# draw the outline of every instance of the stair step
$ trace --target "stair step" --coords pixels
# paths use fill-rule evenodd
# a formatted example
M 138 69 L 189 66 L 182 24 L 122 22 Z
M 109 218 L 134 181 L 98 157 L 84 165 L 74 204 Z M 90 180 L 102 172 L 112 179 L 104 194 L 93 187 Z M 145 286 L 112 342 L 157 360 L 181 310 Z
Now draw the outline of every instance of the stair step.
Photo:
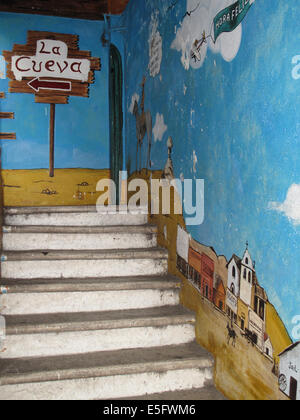
M 170 275 L 164 276 L 141 276 L 104 278 L 66 279 L 4 279 L 0 280 L 0 285 L 6 289 L 7 294 L 30 293 L 42 293 L 65 292 L 114 291 L 127 290 L 138 290 L 157 289 L 162 290 L 175 289 L 179 289 L 181 285 L 181 281 L 177 277 Z
M 131 397 L 123 398 L 120 400 L 136 400 L 153 401 L 157 400 L 162 401 L 225 401 L 227 400 L 224 395 L 220 392 L 212 385 L 207 385 L 206 387 L 188 390 L 182 390 L 170 392 L 166 392 L 155 394 L 150 394 L 137 397 Z
M 153 226 L 143 225 L 137 226 L 7 226 L 3 227 L 3 249 L 16 251 L 49 249 L 52 250 L 74 250 L 115 249 L 117 246 L 119 249 L 138 248 L 149 248 L 157 246 L 157 228 Z
M 177 305 L 179 301 L 179 281 L 170 276 L 162 277 L 147 277 L 120 278 L 106 279 L 60 279 L 42 279 L 24 280 L 20 279 L 14 280 L 8 280 L 2 279 L 0 284 L 6 292 L 1 298 L 3 315 L 26 315 L 30 314 L 92 312 L 115 310 L 123 310 L 139 308 L 148 308 L 167 305 L 172 306 Z
M 106 399 L 138 396 L 166 391 L 183 390 L 195 388 L 201 388 L 212 379 L 213 358 L 194 342 L 188 344 L 172 346 L 164 346 L 94 353 L 70 356 L 22 359 L 0 359 L 1 397 L 5 400 L 14 399 L 17 394 L 19 399 L 45 399 L 49 400 L 68 399 Z
M 142 259 L 146 258 L 157 259 L 168 258 L 168 251 L 160 248 L 142 249 L 136 248 L 138 249 L 121 250 L 123 249 L 101 250 L 48 250 L 48 249 L 36 251 L 4 251 L 1 258 L 2 262 L 13 261 L 55 261 L 61 260 L 65 261 L 70 260 L 103 260 Z
M 195 319 L 195 315 L 191 312 L 178 305 L 179 306 L 168 306 L 142 309 L 144 310 L 137 309 L 118 311 L 105 311 L 93 313 L 48 314 L 20 316 L 6 316 L 6 335 L 12 335 L 61 332 L 74 331 L 91 331 L 99 329 L 108 329 L 151 326 L 162 326 L 179 324 L 184 323 L 194 323 Z
M 65 278 L 80 277 L 84 278 L 97 277 L 139 276 L 146 275 L 163 275 L 167 273 L 167 263 L 168 253 L 166 250 L 157 248 L 141 248 L 139 249 L 117 250 L 51 250 L 29 251 L 5 251 L 1 257 L 2 278 Z
M 125 205 L 113 206 L 112 205 L 106 206 L 101 206 L 89 205 L 87 206 L 36 206 L 4 207 L 4 215 L 36 214 L 47 213 L 51 214 L 64 213 L 93 213 L 97 212 L 101 214 L 123 214 L 127 211 L 133 214 L 142 214 L 148 211 L 146 207 L 129 208 Z
M 65 207 L 28 207 L 4 208 L 4 220 L 6 225 L 43 225 L 66 226 L 93 226 L 116 225 L 145 225 L 148 220 L 148 214 L 147 209 L 143 208 L 139 210 L 136 209 L 126 212 L 126 207 L 120 206 L 115 209 L 111 206 L 96 209 L 96 206 L 69 206 Z
M 100 312 L 96 313 L 58 314 L 50 314 L 19 316 L 6 316 L 6 338 L 5 345 L 7 349 L 4 354 L 4 358 L 39 357 L 65 355 L 131 348 L 152 347 L 163 345 L 177 345 L 194 341 L 194 327 L 195 315 L 179 306 L 174 307 L 162 307 L 138 310 Z
M 124 225 L 116 226 L 112 225 L 112 226 L 50 226 L 43 225 L 42 226 L 34 225 L 33 226 L 27 225 L 23 226 L 3 226 L 2 230 L 5 233 L 50 233 L 61 234 L 66 233 L 70 234 L 75 233 L 91 234 L 89 233 L 102 234 L 113 234 L 117 233 L 132 234 L 139 233 L 150 234 L 154 233 L 157 234 L 157 227 L 152 225 L 144 225 L 122 226 Z

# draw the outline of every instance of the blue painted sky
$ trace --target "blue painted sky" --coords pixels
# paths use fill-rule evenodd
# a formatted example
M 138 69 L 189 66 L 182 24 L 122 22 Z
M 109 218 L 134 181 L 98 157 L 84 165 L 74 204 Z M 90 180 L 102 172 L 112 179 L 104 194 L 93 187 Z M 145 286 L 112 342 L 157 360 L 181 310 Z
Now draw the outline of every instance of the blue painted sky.
M 69 105 L 56 105 L 55 168 L 85 168 L 100 169 L 109 167 L 108 100 L 108 79 L 107 66 L 108 54 L 107 49 L 103 49 L 100 40 L 103 30 L 103 23 L 71 19 L 18 14 L 0 13 L 0 55 L 3 50 L 11 50 L 15 43 L 26 44 L 27 30 L 36 30 L 75 34 L 79 35 L 79 46 L 81 50 L 88 50 L 92 52 L 92 56 L 101 58 L 103 70 L 95 72 L 95 83 L 90 86 L 90 98 L 69 97 Z M 34 104 L 34 95 L 24 94 L 7 94 L 5 100 L 1 100 L 0 106 L 2 111 L 15 112 L 15 120 L 0 120 L 2 132 L 17 132 L 17 141 L 2 141 L 2 160 L 4 169 L 30 169 L 47 168 L 49 164 L 48 140 L 49 122 L 49 105 L 39 104 Z M 8 92 L 8 80 L 0 80 L 0 91 Z
M 256 262 L 258 278 L 292 335 L 292 318 L 300 313 L 300 295 L 299 290 L 300 268 L 300 225 L 296 225 L 285 213 L 272 210 L 270 203 L 283 203 L 291 186 L 300 183 L 300 125 L 299 120 L 300 98 L 300 81 L 292 78 L 292 58 L 300 53 L 300 37 L 297 29 L 300 19 L 300 7 L 298 3 L 275 0 L 256 1 L 243 22 L 241 44 L 237 55 L 232 62 L 225 61 L 221 55 L 208 50 L 204 65 L 199 69 L 185 70 L 180 60 L 181 53 L 170 48 L 186 10 L 186 1 L 180 1 L 168 12 L 168 8 L 173 2 L 165 0 L 145 1 L 144 8 L 136 8 L 136 2 L 130 4 L 126 15 L 129 28 L 129 45 L 127 53 L 127 109 L 135 92 L 141 95 L 140 83 L 144 74 L 148 75 L 146 85 L 145 109 L 150 109 L 154 120 L 156 113 L 162 114 L 167 128 L 162 140 L 154 143 L 152 151 L 153 169 L 160 169 L 164 167 L 167 157 L 166 139 L 171 135 L 174 141 L 173 158 L 176 178 L 183 174 L 185 178 L 197 177 L 205 179 L 205 221 L 203 225 L 189 228 L 193 237 L 206 245 L 213 246 L 218 253 L 230 258 L 233 253 L 242 256 L 247 240 L 252 257 Z M 158 29 L 163 39 L 163 56 L 160 75 L 151 79 L 147 70 L 149 61 L 148 48 L 150 17 L 158 9 Z M 134 116 L 127 112 L 129 124 L 127 132 L 130 146 L 128 154 L 132 170 L 135 169 L 136 144 Z M 193 151 L 197 155 L 196 173 L 193 172 Z M 144 160 L 146 149 L 146 141 L 144 147 Z

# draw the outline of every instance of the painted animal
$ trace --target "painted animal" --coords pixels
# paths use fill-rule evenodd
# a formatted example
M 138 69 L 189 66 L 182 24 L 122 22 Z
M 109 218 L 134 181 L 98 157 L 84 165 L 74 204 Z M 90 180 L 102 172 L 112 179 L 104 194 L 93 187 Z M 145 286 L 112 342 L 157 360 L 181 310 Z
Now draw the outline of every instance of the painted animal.
M 231 338 L 232 340 L 232 345 L 235 347 L 237 335 L 233 328 L 230 327 L 229 323 L 227 324 L 228 336 L 228 345 L 229 345 Z
M 133 110 L 133 114 L 136 119 L 136 131 L 137 141 L 136 164 L 136 170 L 140 172 L 142 168 L 142 159 L 141 152 L 144 138 L 147 133 L 148 148 L 147 153 L 146 171 L 151 167 L 151 163 L 150 159 L 151 155 L 152 137 L 152 117 L 150 111 L 144 111 L 144 104 L 145 96 L 144 91 L 146 79 L 145 76 L 142 83 L 142 96 L 140 108 L 142 109 L 140 114 L 139 107 L 137 101 L 135 101 Z

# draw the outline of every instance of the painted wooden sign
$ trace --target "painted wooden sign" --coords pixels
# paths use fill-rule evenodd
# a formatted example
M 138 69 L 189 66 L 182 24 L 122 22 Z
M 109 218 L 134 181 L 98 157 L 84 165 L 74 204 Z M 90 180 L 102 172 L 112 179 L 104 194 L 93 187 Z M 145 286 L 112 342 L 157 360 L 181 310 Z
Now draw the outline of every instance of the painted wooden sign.
M 0 140 L 15 140 L 16 138 L 16 134 L 14 133 L 12 133 L 0 132 Z M 0 119 L 14 119 L 14 113 L 12 112 L 0 112 Z M 0 99 L 4 99 L 5 98 L 5 94 L 4 92 L 0 92 Z
M 28 31 L 27 40 L 26 45 L 15 44 L 12 51 L 4 51 L 3 54 L 7 63 L 7 77 L 12 80 L 9 83 L 9 92 L 14 93 L 28 93 L 35 94 L 35 102 L 40 103 L 67 104 L 69 96 L 89 97 L 89 84 L 93 83 L 94 79 L 94 71 L 101 69 L 100 59 L 92 57 L 90 51 L 80 51 L 78 47 L 79 36 L 47 32 Z
M 50 104 L 49 155 L 49 176 L 54 177 L 54 143 L 55 121 L 55 104 L 67 104 L 69 96 L 89 97 L 89 86 L 94 80 L 94 71 L 101 69 L 100 59 L 92 57 L 90 51 L 80 51 L 78 45 L 79 37 L 75 35 L 46 32 L 28 31 L 26 45 L 15 44 L 12 51 L 3 51 L 3 55 L 7 64 L 7 70 L 6 74 L 9 79 L 9 93 L 27 93 L 35 95 L 35 102 Z

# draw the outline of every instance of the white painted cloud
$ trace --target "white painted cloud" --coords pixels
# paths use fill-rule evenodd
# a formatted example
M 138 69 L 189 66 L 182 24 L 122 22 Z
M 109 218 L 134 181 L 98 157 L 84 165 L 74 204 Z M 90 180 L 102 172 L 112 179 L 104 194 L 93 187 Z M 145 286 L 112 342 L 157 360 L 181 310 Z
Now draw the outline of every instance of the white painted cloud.
M 128 111 L 132 114 L 133 114 L 134 106 L 135 102 L 135 100 L 138 104 L 140 97 L 136 92 L 132 97 L 130 107 L 129 105 Z
M 277 211 L 285 214 L 291 222 L 295 225 L 300 225 L 300 184 L 292 184 L 287 193 L 286 199 L 283 203 L 273 202 L 269 203 L 269 209 Z
M 214 34 L 213 21 L 216 15 L 222 10 L 233 3 L 233 0 L 187 0 L 187 12 L 195 11 L 191 15 L 187 15 L 177 30 L 175 39 L 171 45 L 171 48 L 181 52 L 181 63 L 187 71 L 190 67 L 197 69 L 203 65 L 207 54 L 208 47 L 215 53 L 219 53 L 228 62 L 233 60 L 236 56 L 240 47 L 242 35 L 242 23 L 233 31 L 229 33 L 222 33 L 214 44 L 213 40 Z M 197 59 L 191 58 L 191 51 L 196 40 L 200 41 L 202 36 L 204 30 L 208 41 L 203 44 L 198 52 L 196 50 Z
M 157 142 L 158 140 L 161 141 L 165 132 L 166 132 L 168 127 L 165 124 L 164 120 L 164 116 L 161 114 L 157 113 L 156 116 L 156 120 L 155 125 L 153 128 L 154 141 Z

